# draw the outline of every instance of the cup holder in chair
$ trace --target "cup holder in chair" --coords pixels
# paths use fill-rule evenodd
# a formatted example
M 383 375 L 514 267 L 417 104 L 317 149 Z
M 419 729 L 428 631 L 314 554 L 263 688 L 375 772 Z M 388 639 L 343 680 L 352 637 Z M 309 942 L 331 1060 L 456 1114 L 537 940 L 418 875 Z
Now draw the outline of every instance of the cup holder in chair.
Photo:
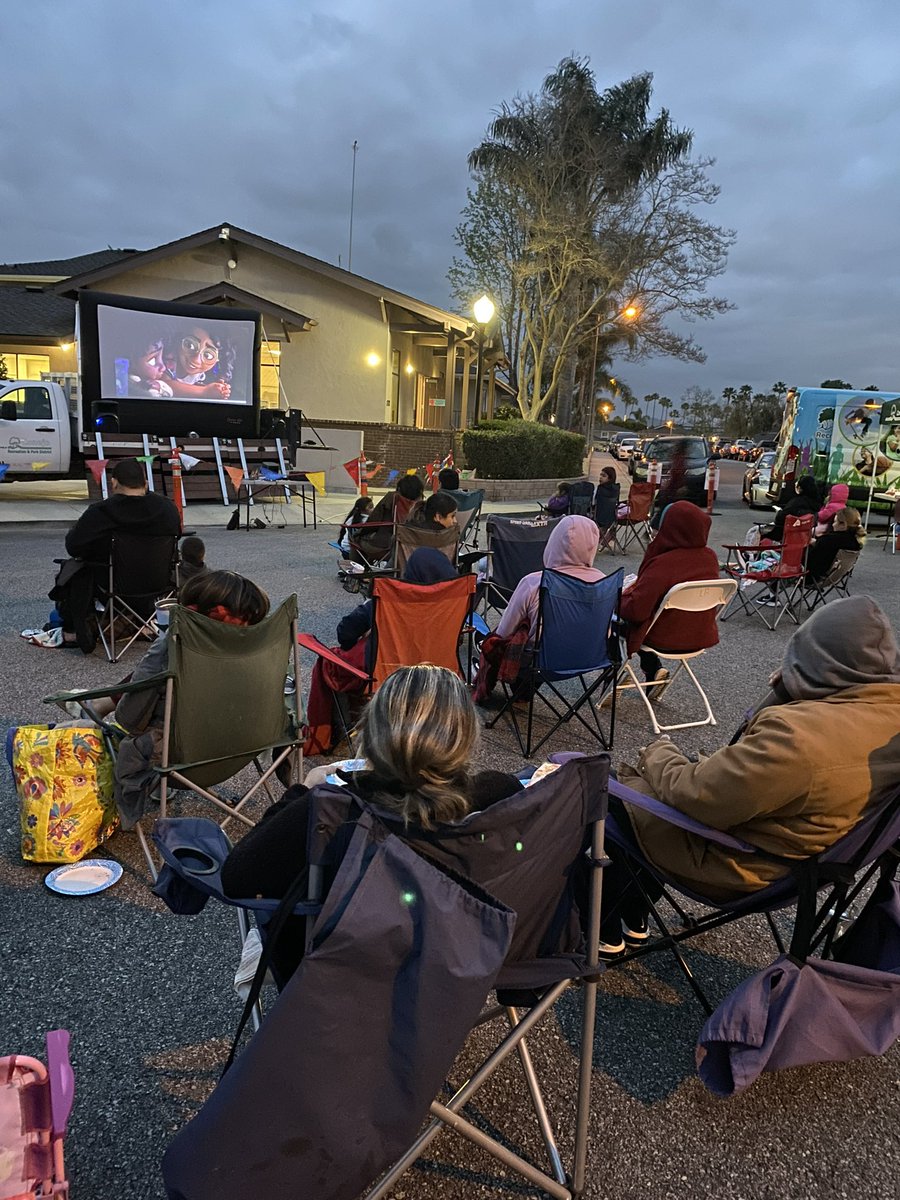
M 169 852 L 185 870 L 195 875 L 206 875 L 213 874 L 219 870 L 222 864 L 209 854 L 192 846 L 178 846 L 169 848 Z

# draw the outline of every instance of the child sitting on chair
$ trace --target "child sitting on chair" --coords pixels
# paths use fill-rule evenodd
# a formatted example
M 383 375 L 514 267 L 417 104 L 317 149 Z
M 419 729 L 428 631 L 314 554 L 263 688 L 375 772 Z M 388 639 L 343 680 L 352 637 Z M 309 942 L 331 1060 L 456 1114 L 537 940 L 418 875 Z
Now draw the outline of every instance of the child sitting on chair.
M 192 578 L 207 571 L 208 569 L 205 562 L 205 545 L 201 538 L 192 535 L 182 539 L 180 546 L 179 574 L 182 585 Z
M 571 487 L 569 483 L 565 482 L 560 482 L 557 486 L 557 490 L 555 495 L 549 498 L 546 505 L 547 512 L 553 517 L 560 517 L 565 515 L 569 512 L 571 499 L 570 494 Z
M 352 508 L 343 521 L 339 541 L 339 547 L 344 558 L 350 558 L 350 542 L 351 532 L 349 527 L 358 526 L 367 522 L 373 510 L 373 501 L 367 496 L 360 496 L 355 502 Z M 358 530 L 353 531 L 358 534 Z

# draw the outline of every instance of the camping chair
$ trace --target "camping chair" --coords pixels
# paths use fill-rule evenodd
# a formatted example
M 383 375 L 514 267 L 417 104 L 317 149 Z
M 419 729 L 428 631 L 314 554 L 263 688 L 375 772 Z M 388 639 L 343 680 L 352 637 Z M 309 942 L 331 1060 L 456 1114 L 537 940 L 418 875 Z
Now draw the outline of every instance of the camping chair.
M 446 492 L 457 501 L 457 523 L 459 527 L 459 552 L 474 554 L 478 549 L 481 514 L 484 498 L 484 489 L 475 489 L 471 490 L 455 489 Z
M 820 580 L 807 573 L 802 583 L 799 598 L 810 612 L 821 603 L 827 603 L 830 597 L 846 598 L 849 594 L 849 583 L 859 558 L 860 552 L 840 548 L 830 569 Z
M 565 1200 L 584 1195 L 597 989 L 600 892 L 608 758 L 600 756 L 567 762 L 539 783 L 430 833 L 406 827 L 395 815 L 367 808 L 352 795 L 352 788 L 320 787 L 309 795 L 308 905 L 314 905 L 326 870 L 334 876 L 321 917 L 307 930 L 307 953 L 280 997 L 205 1106 L 169 1147 L 162 1167 L 169 1192 L 209 1200 L 225 1176 L 233 1194 L 312 1195 L 325 1189 L 321 1163 L 334 1164 L 326 1187 L 333 1200 L 384 1200 L 444 1129 L 475 1143 L 542 1194 Z M 568 1142 L 574 1142 L 568 1173 L 527 1039 L 570 987 L 579 982 L 581 1016 L 577 1076 L 570 1086 Z M 489 952 L 489 916 L 475 939 L 458 925 L 439 925 L 433 899 L 446 887 L 447 876 L 479 889 L 516 918 L 502 964 L 473 1006 L 470 975 Z M 525 1079 L 510 1077 L 536 1116 L 547 1161 L 531 1162 L 467 1110 L 495 1070 L 517 1056 Z M 212 871 L 186 869 L 195 822 L 159 822 L 155 831 L 172 872 L 204 895 L 216 895 L 215 851 Z M 450 1096 L 438 1095 L 470 1028 L 491 1036 L 492 1052 Z M 344 903 L 361 858 L 374 835 L 376 843 L 367 855 L 383 873 L 365 872 L 365 903 Z M 287 895 L 284 912 L 308 916 L 309 908 Z M 288 1129 L 304 1133 L 288 1156 L 282 1149 Z M 246 1018 L 266 966 L 264 954 L 245 1009 Z M 579 914 L 573 883 L 582 878 L 587 902 Z M 403 864 L 402 881 L 384 871 L 391 858 Z M 357 1071 L 334 1070 L 337 1058 L 358 1063 Z M 349 849 L 334 849 L 352 821 Z M 492 991 L 497 999 L 478 1014 L 478 1003 Z M 270 1063 L 279 1062 L 279 1085 L 273 1088 Z M 331 975 L 323 996 L 322 963 Z M 416 898 L 398 907 L 397 892 Z
M 705 648 L 689 651 L 673 651 L 662 649 L 652 643 L 652 627 L 666 611 L 692 612 L 697 613 L 723 609 L 732 598 L 737 588 L 736 580 L 728 579 L 685 582 L 672 587 L 662 599 L 645 634 L 641 649 L 652 652 L 667 662 L 677 662 L 678 666 L 664 685 L 666 693 L 682 670 L 690 678 L 703 703 L 706 714 L 703 719 L 664 725 L 660 724 L 648 694 L 649 690 L 660 687 L 659 683 L 639 681 L 628 656 L 624 657 L 621 673 L 627 676 L 630 682 L 617 684 L 617 691 L 636 689 L 649 713 L 654 733 L 717 724 L 709 700 L 688 661 L 705 653 Z
M 623 517 L 617 516 L 614 535 L 625 554 L 631 542 L 636 542 L 639 548 L 643 550 L 653 538 L 653 531 L 650 524 L 650 518 L 655 489 L 655 485 L 651 483 L 632 483 L 628 495 L 627 502 L 629 510 L 628 515 Z
M 68 1057 L 69 1032 L 60 1029 L 46 1033 L 46 1065 L 35 1058 L 18 1054 L 0 1057 L 0 1197 L 16 1200 L 66 1199 L 69 1195 L 69 1185 L 64 1164 L 63 1143 L 74 1097 L 74 1076 Z
M 148 536 L 117 532 L 111 539 L 107 584 L 101 591 L 104 604 L 103 611 L 97 614 L 99 635 L 109 662 L 116 663 L 141 635 L 149 640 L 158 634 L 154 618 L 156 601 L 171 594 L 177 587 L 177 535 Z M 117 644 L 123 637 L 122 633 L 117 640 L 117 621 L 126 627 L 125 645 Z
M 763 852 L 742 839 L 704 825 L 667 804 L 610 779 L 609 794 L 733 853 L 739 862 L 742 854 L 753 854 L 784 865 L 786 874 L 763 888 L 730 901 L 717 901 L 681 884 L 644 858 L 636 839 L 610 814 L 607 821 L 607 840 L 624 852 L 636 886 L 641 892 L 661 936 L 627 951 L 613 962 L 617 965 L 664 950 L 672 951 L 693 992 L 708 1015 L 713 1009 L 680 948 L 681 944 L 714 929 L 752 915 L 764 916 L 779 952 L 800 960 L 813 953 L 828 958 L 847 911 L 878 872 L 895 869 L 900 827 L 900 787 L 896 787 L 867 809 L 854 828 L 828 849 L 807 859 L 783 858 Z M 663 889 L 662 897 L 674 911 L 680 927 L 666 925 L 659 903 L 648 896 L 645 881 L 650 874 Z M 792 939 L 787 947 L 772 913 L 795 908 Z M 700 904 L 707 910 L 701 914 L 685 912 L 677 895 Z
M 131 786 L 121 776 L 118 780 L 117 801 L 125 829 L 134 826 L 154 879 L 157 871 L 140 824 L 151 791 L 158 798 L 161 816 L 166 817 L 169 787 L 176 786 L 208 801 L 224 814 L 223 828 L 233 819 L 249 826 L 255 823 L 243 810 L 262 787 L 273 802 L 269 781 L 282 764 L 290 765 L 298 779 L 302 768 L 298 696 L 283 694 L 287 664 L 293 658 L 294 677 L 299 680 L 297 642 L 297 596 L 293 595 L 258 625 L 243 627 L 225 624 L 179 606 L 172 606 L 167 636 L 168 660 L 167 670 L 137 682 L 115 685 L 115 692 L 125 694 L 156 689 L 164 706 L 160 759 L 141 762 L 142 778 Z M 122 730 L 111 721 L 97 720 L 89 701 L 111 693 L 108 687 L 89 691 L 60 693 L 45 700 L 64 705 L 74 700 L 100 727 L 118 770 L 124 753 L 130 758 L 140 752 L 141 735 L 122 739 Z M 256 767 L 259 778 L 236 797 L 226 799 L 215 788 L 231 779 L 251 763 Z M 271 764 L 264 768 L 261 759 L 271 753 Z
M 747 561 L 743 565 L 729 561 L 722 568 L 739 585 L 732 600 L 719 617 L 723 622 L 731 618 L 739 608 L 758 617 L 767 628 L 774 631 L 786 613 L 796 624 L 800 623 L 798 612 L 802 583 L 806 577 L 805 558 L 811 539 L 814 517 L 810 516 L 786 518 L 782 543 L 764 547 L 725 545 L 730 554 L 737 549 Z M 768 550 L 780 551 L 779 560 L 770 566 L 760 566 L 758 558 Z M 760 606 L 757 601 L 770 599 L 772 605 Z M 771 621 L 766 608 L 772 608 Z
M 373 579 L 380 576 L 394 574 L 396 569 L 397 531 L 405 525 L 413 510 L 419 502 L 410 500 L 394 492 L 390 521 L 369 521 L 358 527 L 360 532 L 349 536 L 350 562 L 339 564 L 339 572 L 342 576 L 343 585 L 348 592 L 370 591 Z M 387 543 L 380 534 L 374 544 L 370 536 L 376 530 L 387 531 Z
M 599 553 L 606 549 L 613 553 L 617 550 L 624 555 L 626 552 L 619 541 L 616 534 L 617 522 L 617 512 L 620 502 L 621 486 L 617 483 L 615 487 L 615 496 L 610 498 L 602 497 L 597 493 L 594 510 L 594 519 L 600 531 Z
M 571 484 L 569 494 L 570 500 L 569 513 L 576 515 L 589 515 L 593 506 L 594 490 L 594 484 L 589 480 L 580 480 Z
M 543 569 L 543 554 L 548 539 L 556 523 L 556 519 L 544 517 L 514 517 L 489 515 L 487 522 L 487 575 L 484 581 L 483 603 L 485 616 L 490 607 L 499 612 L 505 609 L 514 590 L 524 576 Z
M 472 609 L 476 584 L 474 575 L 463 576 L 431 585 L 421 585 L 390 578 L 376 578 L 372 585 L 373 616 L 367 671 L 352 666 L 312 634 L 298 633 L 298 645 L 358 680 L 361 692 L 371 695 L 397 668 L 427 663 L 444 666 L 463 677 L 459 659 L 459 644 L 464 632 L 468 634 L 468 670 L 464 677 L 468 679 L 471 673 L 472 641 Z M 345 740 L 350 744 L 350 725 L 341 694 L 332 689 L 332 707 L 338 714 Z
M 394 536 L 394 574 L 401 577 L 411 554 L 420 547 L 429 547 L 437 550 L 446 557 L 451 564 L 455 566 L 460 537 L 460 531 L 457 525 L 438 531 L 431 530 L 415 525 L 404 524 L 397 526 Z
M 575 718 L 604 749 L 612 748 L 615 724 L 615 691 L 609 713 L 608 731 L 604 734 L 599 707 L 591 702 L 598 689 L 603 692 L 614 683 L 619 667 L 618 642 L 610 630 L 621 599 L 623 570 L 591 584 L 556 571 L 544 569 L 540 585 L 538 616 L 534 645 L 514 684 L 502 683 L 505 699 L 502 709 L 485 725 L 492 729 L 503 716 L 509 720 L 524 758 L 530 758 L 562 724 Z M 539 698 L 551 714 L 551 727 L 534 742 L 534 706 Z M 526 689 L 528 698 L 524 738 L 516 709 Z M 573 691 L 576 680 L 580 690 L 572 698 L 561 691 L 559 686 L 571 681 Z

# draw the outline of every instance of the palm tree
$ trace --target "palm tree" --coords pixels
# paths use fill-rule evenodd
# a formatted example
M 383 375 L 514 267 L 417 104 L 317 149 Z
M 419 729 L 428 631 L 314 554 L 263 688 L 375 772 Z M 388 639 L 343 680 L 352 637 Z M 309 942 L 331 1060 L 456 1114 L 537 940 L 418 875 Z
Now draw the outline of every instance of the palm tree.
M 649 425 L 654 426 L 656 422 L 656 409 L 660 398 L 658 393 L 652 393 L 644 396 L 644 401 L 650 414 L 649 419 Z

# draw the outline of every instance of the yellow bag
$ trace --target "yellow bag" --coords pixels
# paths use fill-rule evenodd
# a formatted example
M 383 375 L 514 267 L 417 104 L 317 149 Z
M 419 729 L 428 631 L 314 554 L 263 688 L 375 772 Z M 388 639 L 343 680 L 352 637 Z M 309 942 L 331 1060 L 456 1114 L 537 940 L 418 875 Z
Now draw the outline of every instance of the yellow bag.
M 113 833 L 118 824 L 113 791 L 113 763 L 98 731 L 94 726 L 53 728 L 46 725 L 20 727 L 12 732 L 12 744 L 9 755 L 20 805 L 22 858 L 28 861 L 59 864 L 78 861 Z

